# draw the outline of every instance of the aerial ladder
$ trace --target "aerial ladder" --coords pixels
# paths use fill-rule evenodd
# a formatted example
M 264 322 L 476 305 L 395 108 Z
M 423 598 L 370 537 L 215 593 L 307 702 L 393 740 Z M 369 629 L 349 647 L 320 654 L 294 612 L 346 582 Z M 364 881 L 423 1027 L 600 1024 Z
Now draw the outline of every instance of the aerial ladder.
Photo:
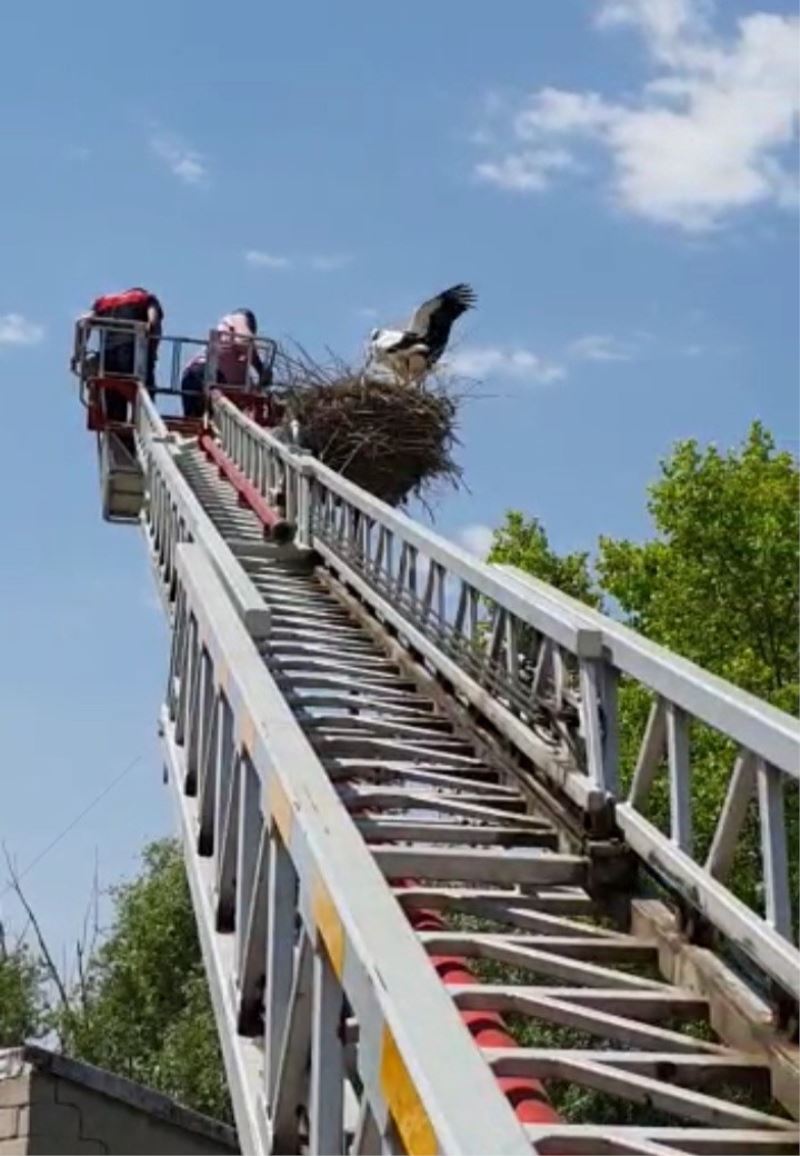
M 381 1154 L 729 1154 L 764 1156 L 798 1152 L 798 1005 L 800 974 L 788 831 L 797 793 L 800 730 L 796 720 L 523 572 L 485 563 L 351 483 L 280 435 L 264 397 L 215 387 L 213 341 L 164 337 L 169 383 L 152 398 L 137 377 L 115 380 L 103 367 L 104 324 L 80 321 L 75 366 L 90 429 L 97 433 L 104 517 L 142 525 L 172 637 L 169 671 L 159 728 L 241 1148 L 244 1153 Z M 725 737 L 731 771 L 710 846 L 698 854 L 692 827 L 693 745 L 708 730 Z M 201 422 L 170 415 L 185 358 L 205 345 L 209 410 Z M 631 766 L 621 766 L 619 685 L 644 687 L 650 713 Z M 759 897 L 748 905 L 729 884 L 744 831 L 756 840 L 762 874 Z M 103 396 L 116 388 L 130 401 L 130 423 L 106 422 Z M 569 1104 L 584 1096 L 603 1106 L 587 1121 L 571 1122 Z M 560 1113 L 553 1107 L 552 1088 L 570 1088 Z M 146 334 L 131 325 L 141 365 Z M 657 800 L 667 798 L 668 821 L 659 822 Z

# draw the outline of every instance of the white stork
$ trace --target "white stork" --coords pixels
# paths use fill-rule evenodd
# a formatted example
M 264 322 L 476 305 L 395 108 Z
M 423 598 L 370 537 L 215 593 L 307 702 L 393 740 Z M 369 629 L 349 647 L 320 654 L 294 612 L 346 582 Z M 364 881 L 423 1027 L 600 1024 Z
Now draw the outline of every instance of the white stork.
M 476 296 L 471 286 L 462 283 L 449 288 L 419 306 L 403 330 L 375 329 L 371 332 L 367 367 L 385 368 L 405 382 L 418 381 L 438 362 L 447 345 L 453 323 L 465 312 L 476 305 Z

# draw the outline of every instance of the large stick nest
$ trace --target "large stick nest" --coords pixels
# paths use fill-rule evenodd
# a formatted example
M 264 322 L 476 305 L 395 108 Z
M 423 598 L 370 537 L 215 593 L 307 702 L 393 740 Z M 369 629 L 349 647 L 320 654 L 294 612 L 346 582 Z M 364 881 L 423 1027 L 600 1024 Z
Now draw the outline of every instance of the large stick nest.
M 463 474 L 451 455 L 458 442 L 456 435 L 458 406 L 461 399 L 452 380 L 442 375 L 430 376 L 421 384 L 364 381 L 362 374 L 336 358 L 325 365 L 318 364 L 301 348 L 289 355 L 282 350 L 275 365 L 275 388 L 286 407 L 286 418 L 298 419 L 302 444 L 321 461 L 387 503 L 397 505 L 415 496 L 425 502 L 440 485 L 459 486 Z

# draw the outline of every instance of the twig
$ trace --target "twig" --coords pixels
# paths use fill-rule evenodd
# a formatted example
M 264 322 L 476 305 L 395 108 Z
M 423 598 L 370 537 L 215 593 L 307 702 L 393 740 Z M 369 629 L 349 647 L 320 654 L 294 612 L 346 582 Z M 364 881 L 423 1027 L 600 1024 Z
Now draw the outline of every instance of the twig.
M 17 873 L 5 844 L 3 844 L 3 851 L 10 878 L 10 885 L 22 906 L 33 929 L 48 972 L 56 988 L 63 1007 L 66 1011 L 70 1010 L 70 1001 L 62 978 L 59 974 L 35 914 L 23 892 Z

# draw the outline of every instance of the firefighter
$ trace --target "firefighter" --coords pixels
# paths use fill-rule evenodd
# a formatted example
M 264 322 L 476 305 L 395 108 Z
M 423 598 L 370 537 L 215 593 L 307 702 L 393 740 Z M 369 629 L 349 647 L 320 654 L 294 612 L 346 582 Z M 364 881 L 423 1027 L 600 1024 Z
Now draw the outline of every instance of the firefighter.
M 162 332 L 164 313 L 159 299 L 151 292 L 141 287 L 134 287 L 123 292 L 101 296 L 94 301 L 88 317 L 99 320 L 141 322 L 145 323 L 148 336 L 144 384 L 152 396 L 155 390 L 155 369 L 159 339 Z M 135 334 L 111 328 L 104 334 L 102 373 L 110 376 L 133 377 L 135 367 Z M 128 420 L 128 405 L 124 397 L 112 389 L 106 389 L 105 394 L 107 418 L 113 421 L 124 422 Z
M 258 332 L 256 317 L 251 309 L 239 308 L 223 317 L 215 327 L 217 358 L 216 384 L 245 389 L 251 384 L 248 378 L 250 369 L 254 370 L 259 385 L 270 385 L 270 370 L 265 367 L 253 341 Z M 181 382 L 182 400 L 184 417 L 201 418 L 206 406 L 205 388 L 207 353 L 204 351 L 191 360 L 184 371 Z

